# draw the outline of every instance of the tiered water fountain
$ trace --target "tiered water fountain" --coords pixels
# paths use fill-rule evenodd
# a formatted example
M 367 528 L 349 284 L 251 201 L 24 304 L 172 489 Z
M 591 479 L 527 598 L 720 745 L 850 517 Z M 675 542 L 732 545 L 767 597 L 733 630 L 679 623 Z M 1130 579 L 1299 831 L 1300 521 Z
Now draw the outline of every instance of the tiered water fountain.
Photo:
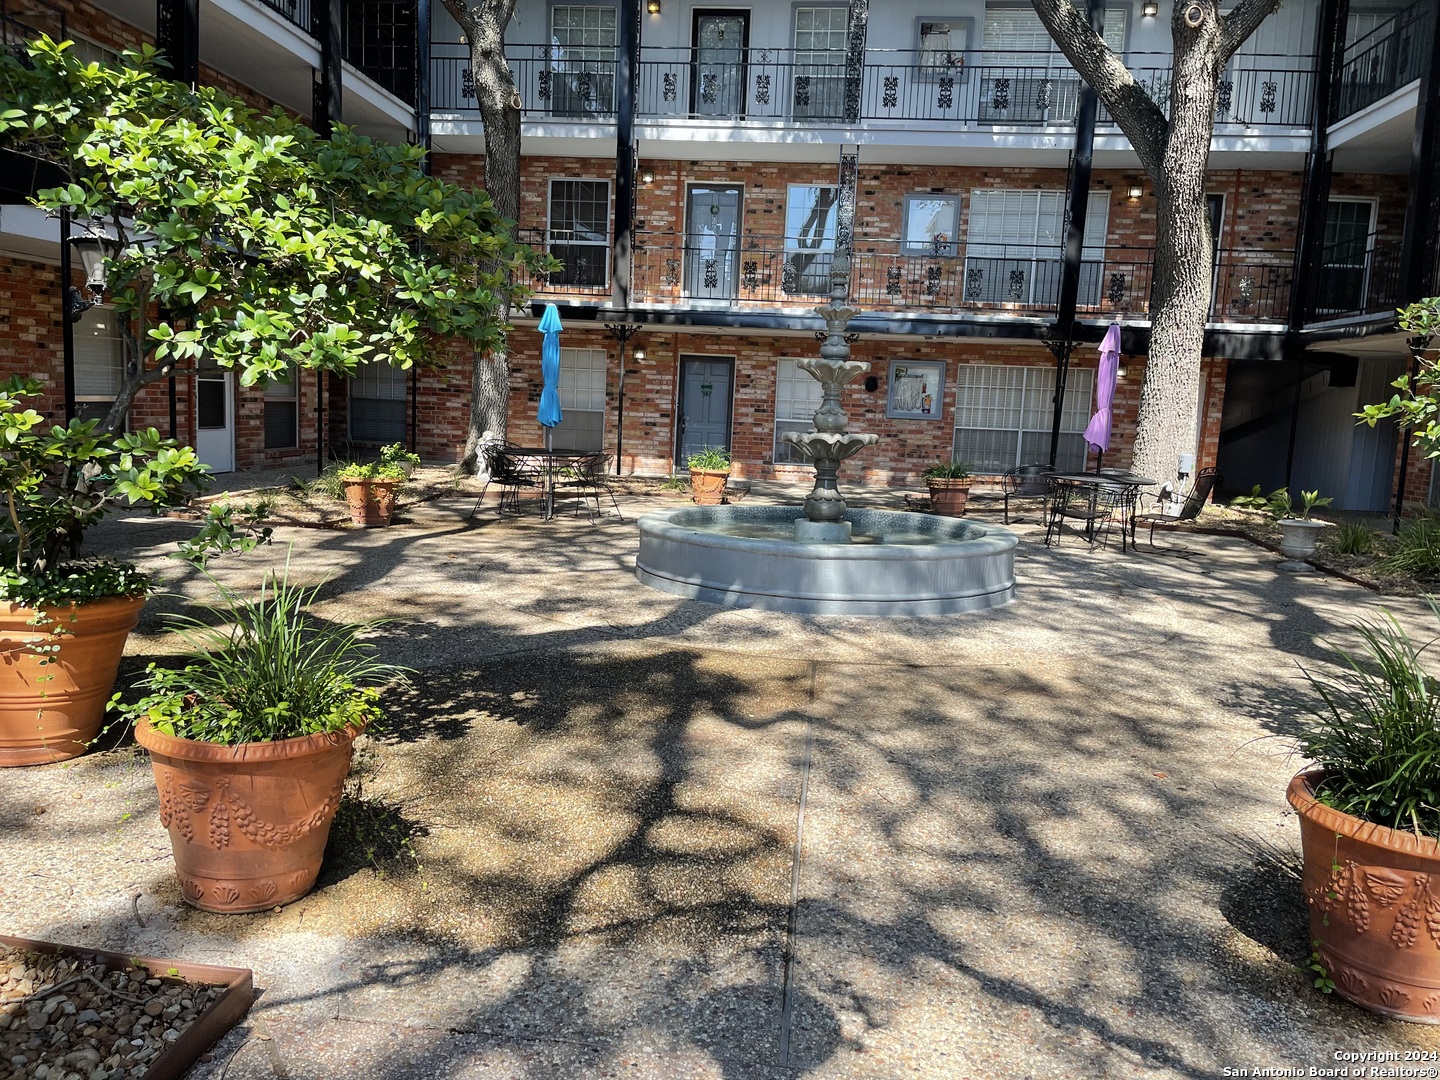
M 869 370 L 870 364 L 851 359 L 845 332 L 855 310 L 844 305 L 850 268 L 846 256 L 837 254 L 832 265 L 832 303 L 816 309 L 829 330 L 818 359 L 799 364 L 822 385 L 822 399 L 810 432 L 781 435 L 815 465 L 816 481 L 797 518 L 794 507 L 753 505 L 684 508 L 647 514 L 639 520 L 640 547 L 635 570 L 641 582 L 663 591 L 716 604 L 814 614 L 881 616 L 938 615 L 991 608 L 1014 599 L 1013 551 L 1018 539 L 1008 529 L 949 518 L 892 511 L 848 508 L 838 486 L 839 464 L 878 441 L 878 435 L 847 432 L 849 419 L 840 404 L 842 387 Z

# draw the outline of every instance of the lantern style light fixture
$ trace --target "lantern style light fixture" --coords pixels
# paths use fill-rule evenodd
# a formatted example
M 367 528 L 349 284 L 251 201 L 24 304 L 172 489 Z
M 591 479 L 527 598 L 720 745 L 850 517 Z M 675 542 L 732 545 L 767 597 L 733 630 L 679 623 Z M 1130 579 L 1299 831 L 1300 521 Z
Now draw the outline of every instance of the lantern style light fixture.
M 631 355 L 632 359 L 636 361 L 645 361 L 647 353 L 643 347 L 638 347 L 632 350 Z
M 67 285 L 65 296 L 65 317 L 72 323 L 76 322 L 102 299 L 105 285 L 104 248 L 100 240 L 84 236 L 71 238 L 70 243 L 79 256 L 85 273 L 87 295 L 72 285 Z
M 1138 184 L 1132 184 L 1127 189 L 1127 195 L 1130 201 L 1137 201 L 1143 196 L 1143 187 Z
M 1146 0 L 1142 5 L 1141 12 L 1143 17 L 1154 17 L 1158 15 L 1159 5 L 1157 0 Z
M 654 182 L 654 174 L 652 170 L 648 169 L 644 169 L 640 173 L 639 177 L 642 184 L 648 185 Z
M 662 9 L 661 0 L 647 0 L 647 10 L 650 15 L 660 15 Z

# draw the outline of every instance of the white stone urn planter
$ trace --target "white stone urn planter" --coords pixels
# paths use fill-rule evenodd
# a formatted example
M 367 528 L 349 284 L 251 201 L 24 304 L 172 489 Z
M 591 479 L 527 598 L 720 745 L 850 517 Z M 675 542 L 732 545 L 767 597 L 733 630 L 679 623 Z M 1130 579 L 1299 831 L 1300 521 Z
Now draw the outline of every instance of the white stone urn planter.
M 1302 570 L 1310 568 L 1305 561 L 1315 555 L 1320 533 L 1326 526 L 1325 522 L 1300 519 L 1281 519 L 1277 523 L 1281 531 L 1281 551 L 1289 560 L 1280 564 L 1282 569 L 1293 570 Z

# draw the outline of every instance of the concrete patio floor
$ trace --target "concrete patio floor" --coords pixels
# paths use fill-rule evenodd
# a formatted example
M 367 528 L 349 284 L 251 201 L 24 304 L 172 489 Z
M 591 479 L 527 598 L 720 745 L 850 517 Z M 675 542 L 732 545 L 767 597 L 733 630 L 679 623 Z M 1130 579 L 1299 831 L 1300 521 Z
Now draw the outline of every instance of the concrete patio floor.
M 1017 603 L 979 616 L 886 621 L 725 610 L 653 592 L 634 581 L 635 516 L 660 500 L 622 499 L 627 521 L 466 519 L 473 494 L 419 506 L 408 523 L 377 531 L 283 529 L 272 548 L 215 565 L 218 579 L 246 587 L 289 554 L 292 576 L 324 583 L 321 615 L 391 619 L 377 634 L 387 657 L 417 670 L 362 753 L 363 803 L 380 827 L 408 835 L 419 866 L 382 873 L 359 862 L 328 866 L 315 893 L 277 913 L 220 917 L 182 905 L 146 760 L 128 748 L 0 775 L 0 932 L 254 969 L 261 995 L 250 1014 L 191 1075 L 202 1080 L 344 1077 L 1220 1077 L 1226 1069 L 1335 1067 L 1337 1051 L 1440 1051 L 1440 1031 L 1381 1020 L 1314 991 L 1297 968 L 1310 952 L 1297 880 L 1298 827 L 1283 798 L 1297 761 L 1283 736 L 1303 686 L 1298 665 L 1324 667 L 1327 643 L 1354 644 L 1348 625 L 1381 612 L 1380 598 L 1332 577 L 1280 573 L 1275 556 L 1238 540 L 1173 534 L 1140 553 L 1041 546 L 1034 525 L 1019 525 Z M 169 575 L 175 594 L 155 598 L 128 647 L 127 673 L 169 650 L 159 616 L 205 594 L 206 581 L 164 556 L 190 526 L 160 518 L 108 523 L 96 540 Z M 1434 625 L 1421 601 L 1387 597 L 1382 604 L 1427 638 Z

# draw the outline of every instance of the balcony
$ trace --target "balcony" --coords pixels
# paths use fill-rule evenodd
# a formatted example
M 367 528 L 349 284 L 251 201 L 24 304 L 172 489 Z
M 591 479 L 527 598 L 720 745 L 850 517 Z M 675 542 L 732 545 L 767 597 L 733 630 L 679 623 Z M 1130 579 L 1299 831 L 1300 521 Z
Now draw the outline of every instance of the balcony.
M 1079 90 L 1079 77 L 1048 54 L 970 52 L 941 65 L 921 64 L 918 52 L 868 50 L 858 100 L 859 121 L 872 124 L 1073 128 Z M 642 48 L 636 118 L 646 122 L 684 120 L 831 125 L 845 121 L 845 63 L 820 63 L 786 49 L 748 48 L 737 63 L 706 63 L 688 49 Z M 549 45 L 511 45 L 506 49 L 528 120 L 614 121 L 616 105 L 616 62 L 612 50 L 587 50 L 578 57 Z M 1296 129 L 1310 126 L 1313 64 L 1301 57 L 1242 55 L 1233 60 L 1220 87 L 1216 124 L 1246 129 Z M 432 58 L 432 101 L 435 112 L 460 115 L 478 113 L 468 55 Z M 1168 108 L 1170 54 L 1131 55 L 1132 70 L 1164 110 Z M 1115 127 L 1102 110 L 1101 124 Z
M 1060 248 L 1050 245 L 921 245 L 898 240 L 857 238 L 852 260 L 850 300 L 869 312 L 959 316 L 1000 316 L 1041 320 L 1055 315 L 1062 270 Z M 692 235 L 642 232 L 636 234 L 631 300 L 635 306 L 744 313 L 805 312 L 828 298 L 832 251 L 803 246 L 801 241 L 775 236 L 744 236 L 737 249 L 723 250 Z M 1279 324 L 1288 318 L 1293 272 L 1293 251 L 1260 249 L 1225 249 L 1216 253 L 1211 322 L 1231 324 Z M 1079 316 L 1099 320 L 1148 318 L 1153 267 L 1153 248 L 1116 246 L 1087 251 L 1082 261 L 1078 305 Z M 609 248 L 595 248 L 595 258 L 547 279 L 528 282 L 540 299 L 598 303 L 609 299 L 608 278 L 592 270 L 608 264 Z M 544 234 L 531 230 L 520 233 L 523 241 L 544 248 Z M 564 241 L 549 244 L 551 253 L 564 260 L 570 249 Z
M 1338 79 L 1330 123 L 1334 124 L 1365 109 L 1419 78 L 1428 60 L 1437 12 L 1433 0 L 1419 0 L 1346 49 Z
M 1305 318 L 1308 323 L 1355 319 L 1378 314 L 1392 314 L 1399 304 L 1402 240 L 1398 238 L 1381 239 L 1374 233 L 1367 236 L 1331 242 L 1322 251 L 1318 285 L 1309 300 Z M 1436 282 L 1437 265 L 1432 265 L 1430 280 Z M 1440 263 L 1440 255 L 1432 256 L 1432 262 Z
M 0 0 L 0 47 L 23 63 L 29 64 L 26 48 L 29 42 L 45 35 L 56 41 L 66 40 L 66 24 L 64 11 L 37 0 Z

